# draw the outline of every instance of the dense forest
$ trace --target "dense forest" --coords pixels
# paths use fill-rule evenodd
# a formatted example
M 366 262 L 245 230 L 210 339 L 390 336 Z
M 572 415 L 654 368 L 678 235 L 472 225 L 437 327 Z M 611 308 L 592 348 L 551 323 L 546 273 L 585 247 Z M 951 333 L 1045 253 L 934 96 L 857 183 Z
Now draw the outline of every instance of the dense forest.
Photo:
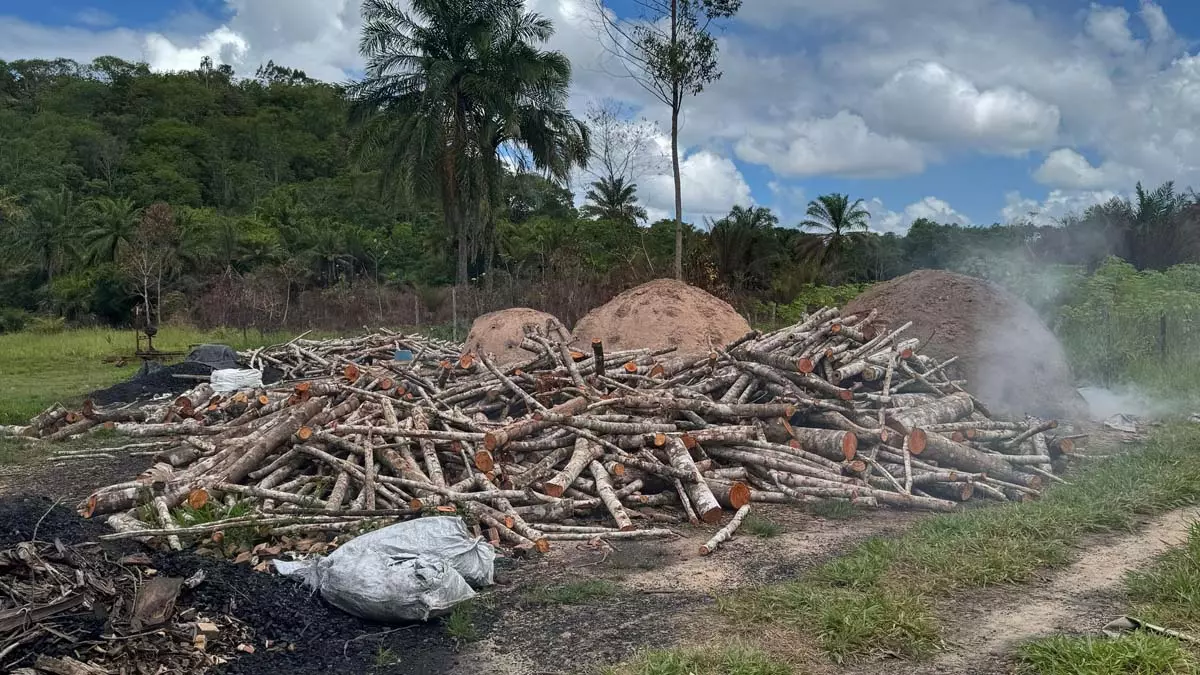
M 503 22 L 531 19 L 523 10 L 487 29 L 507 37 L 481 54 L 443 52 L 444 31 L 405 35 L 405 46 L 427 56 L 399 64 L 385 15 L 367 22 L 364 50 L 367 72 L 362 82 L 331 84 L 269 62 L 250 75 L 206 60 L 193 71 L 162 73 L 121 59 L 0 61 L 0 330 L 15 330 L 35 316 L 126 325 L 149 314 L 150 321 L 187 320 L 202 324 L 359 326 L 378 319 L 400 324 L 439 321 L 515 304 L 544 308 L 571 320 L 623 287 L 673 273 L 675 221 L 647 222 L 627 155 L 633 121 L 602 112 L 577 120 L 565 107 L 571 68 L 562 55 L 537 48 L 553 29 L 543 20 L 526 32 L 504 29 Z M 1019 223 L 970 228 L 918 220 L 904 236 L 871 233 L 869 215 L 852 195 L 825 195 L 812 202 L 802 223 L 785 223 L 763 206 L 741 205 L 719 220 L 684 224 L 683 276 L 750 311 L 790 303 L 812 286 L 867 283 L 921 268 L 948 268 L 1018 284 L 1030 268 L 1070 265 L 1093 269 L 1113 255 L 1143 270 L 1200 260 L 1200 208 L 1196 195 L 1167 184 L 1152 190 L 1137 186 L 1135 200 L 1112 200 L 1050 227 Z M 566 185 L 582 166 L 593 180 L 577 201 Z M 442 77 L 449 62 L 471 75 L 454 92 Z

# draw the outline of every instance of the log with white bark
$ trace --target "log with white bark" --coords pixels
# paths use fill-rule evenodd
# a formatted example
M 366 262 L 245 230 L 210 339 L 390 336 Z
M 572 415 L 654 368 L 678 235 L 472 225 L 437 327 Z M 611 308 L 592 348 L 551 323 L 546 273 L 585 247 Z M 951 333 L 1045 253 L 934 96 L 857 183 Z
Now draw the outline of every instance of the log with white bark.
M 730 539 L 746 517 L 750 513 L 751 505 L 745 505 L 738 510 L 728 524 L 722 528 L 711 538 L 699 548 L 700 555 L 708 555 L 717 550 L 720 545 Z

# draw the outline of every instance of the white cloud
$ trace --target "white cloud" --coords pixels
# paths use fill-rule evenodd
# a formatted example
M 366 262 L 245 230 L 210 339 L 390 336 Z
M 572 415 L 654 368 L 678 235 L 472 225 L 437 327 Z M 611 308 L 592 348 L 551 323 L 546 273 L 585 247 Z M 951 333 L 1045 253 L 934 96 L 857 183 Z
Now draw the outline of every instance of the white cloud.
M 778 179 L 811 176 L 881 177 L 919 174 L 928 165 L 971 155 L 1051 150 L 1034 176 L 1054 191 L 1036 205 L 1044 213 L 1143 181 L 1149 185 L 1173 178 L 1183 185 L 1200 183 L 1200 55 L 1173 27 L 1159 3 L 1143 0 L 1133 13 L 1108 0 L 1076 13 L 1054 2 L 1021 0 L 773 0 L 745 3 L 733 28 L 720 34 L 722 79 L 684 103 L 681 135 L 688 161 L 713 160 L 699 174 L 724 177 L 726 184 L 693 180 L 707 187 L 685 197 L 685 209 L 699 213 L 750 198 L 745 179 L 723 154 L 770 168 Z M 200 22 L 170 21 L 154 31 L 104 27 L 102 19 L 52 28 L 0 15 L 0 59 L 67 56 L 84 62 L 102 54 L 148 59 L 155 68 L 196 68 L 202 55 L 229 61 L 244 75 L 269 59 L 326 80 L 344 80 L 358 72 L 359 0 L 224 0 L 224 25 L 207 18 Z M 581 114 L 589 99 L 617 96 L 662 124 L 667 111 L 633 83 L 597 40 L 593 0 L 527 0 L 527 7 L 552 19 L 557 29 L 549 47 L 563 50 L 573 62 L 572 108 Z M 672 200 L 661 198 L 662 176 L 641 180 L 645 199 L 669 212 Z M 896 228 L 909 216 L 904 208 Z
M 250 45 L 242 36 L 224 25 L 202 37 L 200 41 L 193 46 L 178 46 L 167 37 L 157 33 L 146 36 L 144 50 L 146 60 L 155 70 L 170 71 L 195 70 L 206 56 L 218 64 L 243 64 Z
M 1085 22 L 1085 30 L 1086 34 L 1110 50 L 1118 54 L 1124 54 L 1140 49 L 1140 44 L 1133 36 L 1128 24 L 1129 12 L 1122 7 L 1109 7 L 1093 4 L 1090 9 Z
M 736 144 L 736 155 L 744 161 L 767 165 L 778 174 L 789 176 L 832 175 L 856 177 L 884 177 L 919 173 L 924 169 L 925 161 L 922 149 L 912 142 L 897 136 L 886 136 L 870 129 L 862 117 L 846 111 L 841 111 L 833 116 L 799 121 L 783 127 L 757 129 Z
M 1034 173 L 1034 178 L 1039 182 L 1052 187 L 1073 190 L 1086 190 L 1126 188 L 1137 180 L 1136 172 L 1112 162 L 1106 162 L 1098 167 L 1092 165 L 1087 158 L 1071 148 L 1062 148 L 1052 151 Z
M 872 102 L 873 119 L 884 128 L 926 141 L 975 142 L 983 147 L 1018 151 L 1043 146 L 1056 138 L 1060 117 L 1057 106 L 1042 101 L 1021 89 L 1005 85 L 982 91 L 963 75 L 937 62 L 917 61 L 899 70 L 877 91 Z
M 729 159 L 707 150 L 700 150 L 685 157 L 680 164 L 681 188 L 685 220 L 699 224 L 706 217 L 718 218 L 725 215 L 733 205 L 749 205 L 753 203 L 750 187 L 734 163 Z M 672 217 L 674 213 L 674 186 L 672 177 L 669 171 L 648 176 L 643 179 L 639 193 L 642 202 L 649 212 L 651 222 L 661 218 Z
M 1156 43 L 1164 43 L 1173 40 L 1175 34 L 1161 6 L 1147 0 L 1142 0 L 1140 15 L 1150 34 L 1151 40 Z
M 1076 191 L 1052 190 L 1043 201 L 1025 197 L 1015 190 L 1005 194 L 1006 203 L 1000 214 L 1003 222 L 1008 223 L 1026 221 L 1038 225 L 1058 225 L 1065 216 L 1073 214 L 1080 214 L 1090 206 L 1106 202 L 1115 197 L 1119 196 L 1117 192 L 1109 190 Z
M 874 232 L 904 235 L 916 220 L 923 218 L 942 224 L 972 225 L 971 219 L 955 209 L 947 202 L 937 197 L 927 196 L 922 199 L 907 206 L 900 212 L 890 211 L 879 198 L 874 198 L 863 204 L 872 215 L 871 228 Z

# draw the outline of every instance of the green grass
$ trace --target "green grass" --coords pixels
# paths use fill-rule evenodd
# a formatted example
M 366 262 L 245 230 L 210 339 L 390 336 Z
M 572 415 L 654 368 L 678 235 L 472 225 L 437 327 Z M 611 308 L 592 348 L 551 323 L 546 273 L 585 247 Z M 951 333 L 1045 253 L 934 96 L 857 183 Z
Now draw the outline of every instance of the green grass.
M 619 590 L 618 584 L 608 580 L 596 579 L 571 582 L 560 585 L 543 587 L 531 590 L 524 594 L 524 598 L 529 602 L 536 604 L 559 604 L 570 605 L 585 604 L 615 596 Z
M 392 649 L 379 645 L 375 654 L 374 664 L 376 668 L 384 668 L 398 662 L 398 658 Z
M 777 536 L 783 532 L 783 527 L 777 523 L 767 519 L 751 514 L 745 518 L 740 527 L 741 532 L 761 538 L 771 538 Z
M 861 510 L 849 502 L 833 500 L 824 500 L 807 505 L 807 510 L 812 514 L 819 517 L 832 520 L 841 520 L 848 519 L 860 514 Z
M 790 665 L 780 662 L 761 650 L 742 646 L 729 646 L 724 648 L 698 649 L 680 649 L 646 652 L 627 664 L 606 671 L 606 675 L 792 675 L 796 672 Z
M 1192 634 L 1200 632 L 1200 523 L 1192 523 L 1187 543 L 1164 554 L 1149 570 L 1136 572 L 1129 575 L 1126 581 L 1129 596 L 1134 605 L 1132 614 L 1140 619 L 1158 625 Z
M 455 606 L 449 615 L 444 619 L 444 626 L 448 635 L 459 642 L 466 643 L 478 639 L 479 634 L 475 624 L 475 608 L 473 602 L 468 600 Z
M 1059 636 L 1029 643 L 1019 648 L 1024 672 L 1042 675 L 1164 675 L 1197 673 L 1200 668 L 1200 662 L 1175 639 L 1156 635 L 1140 633 L 1115 639 Z
M 1034 641 L 1022 647 L 1019 654 L 1027 672 L 1051 675 L 1074 673 L 1200 673 L 1200 664 L 1195 649 L 1175 638 L 1140 632 L 1114 639 L 1073 636 L 1058 636 Z M 1126 590 L 1132 606 L 1128 614 L 1149 623 L 1193 635 L 1200 631 L 1200 524 L 1192 524 L 1187 544 L 1164 553 L 1149 569 L 1130 573 L 1126 579 Z
M 1083 535 L 1131 529 L 1139 516 L 1161 512 L 1200 500 L 1200 427 L 1172 426 L 1159 432 L 1141 452 L 1105 461 L 1072 478 L 1072 485 L 1054 487 L 1041 501 L 1007 505 L 933 517 L 921 522 L 903 536 L 866 541 L 848 553 L 819 567 L 797 581 L 735 593 L 718 601 L 720 610 L 737 625 L 785 627 L 815 637 L 834 661 L 873 654 L 925 655 L 941 643 L 932 603 L 938 598 L 967 589 L 1026 582 L 1040 569 L 1067 564 Z
M 138 370 L 141 361 L 135 357 L 135 339 L 133 330 L 105 328 L 84 328 L 52 333 L 24 332 L 0 336 L 0 424 L 20 424 L 56 402 L 75 404 L 88 392 L 126 379 Z M 160 328 L 154 346 L 161 351 L 187 351 L 191 345 L 206 342 L 226 343 L 238 350 L 290 339 L 290 334 L 265 334 L 227 329 L 204 331 L 183 327 L 168 326 Z M 126 365 L 115 366 L 115 358 L 126 357 Z

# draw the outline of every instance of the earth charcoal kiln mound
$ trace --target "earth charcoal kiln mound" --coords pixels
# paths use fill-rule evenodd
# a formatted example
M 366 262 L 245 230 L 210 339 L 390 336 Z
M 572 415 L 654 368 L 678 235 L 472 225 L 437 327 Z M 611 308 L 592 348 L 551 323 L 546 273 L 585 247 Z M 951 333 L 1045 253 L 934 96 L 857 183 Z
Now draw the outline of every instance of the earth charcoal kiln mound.
M 678 356 L 703 355 L 748 333 L 751 327 L 729 304 L 700 289 L 680 281 L 663 279 L 646 283 L 624 292 L 602 306 L 591 311 L 578 322 L 573 332 L 576 343 L 585 349 L 595 339 L 600 339 L 607 349 L 615 350 L 674 348 Z
M 536 333 L 561 338 L 569 334 L 561 322 L 551 314 L 528 308 L 510 308 L 482 315 L 475 320 L 466 338 L 464 349 L 470 353 L 490 355 L 496 364 L 504 366 L 526 360 L 530 353 L 519 347 L 529 333 Z
M 969 390 L 994 413 L 1008 415 L 1030 414 L 1067 419 L 1086 419 L 1086 405 L 1076 388 L 1062 345 L 1027 303 L 989 281 L 944 271 L 921 270 L 875 286 L 851 302 L 844 310 L 850 314 L 875 313 L 876 321 L 893 328 L 912 322 L 907 334 L 922 339 L 922 353 L 942 361 L 957 357 L 946 369 L 954 378 L 966 378 Z

